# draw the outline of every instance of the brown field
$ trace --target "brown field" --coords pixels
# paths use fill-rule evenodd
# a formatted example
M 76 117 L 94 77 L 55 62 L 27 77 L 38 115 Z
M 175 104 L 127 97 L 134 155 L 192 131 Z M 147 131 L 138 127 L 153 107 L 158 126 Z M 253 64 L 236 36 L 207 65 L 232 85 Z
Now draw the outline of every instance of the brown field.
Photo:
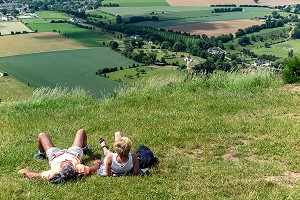
M 32 53 L 37 52 L 41 52 L 58 50 L 73 49 L 77 49 L 86 48 L 86 47 L 75 41 L 64 37 L 58 33 L 54 32 L 43 32 L 39 33 L 33 33 L 13 35 L 0 36 L 0 57 Z
M 219 4 L 234 4 L 238 5 L 245 4 L 251 5 L 252 4 L 257 4 L 252 0 L 208 0 L 165 0 L 172 6 L 207 6 Z M 299 4 L 300 2 L 299 0 L 259 0 L 259 4 L 256 5 L 264 5 L 273 6 L 284 5 Z
M 220 36 L 218 35 L 233 33 L 231 34 L 235 35 L 235 32 L 239 29 L 243 29 L 253 25 L 259 25 L 264 23 L 262 22 L 253 20 L 249 20 L 248 19 L 244 20 L 231 20 L 225 21 L 205 22 L 189 24 L 185 24 L 181 25 L 164 27 L 165 29 L 170 30 L 185 32 L 193 34 L 201 34 L 199 35 L 205 34 L 209 36 Z

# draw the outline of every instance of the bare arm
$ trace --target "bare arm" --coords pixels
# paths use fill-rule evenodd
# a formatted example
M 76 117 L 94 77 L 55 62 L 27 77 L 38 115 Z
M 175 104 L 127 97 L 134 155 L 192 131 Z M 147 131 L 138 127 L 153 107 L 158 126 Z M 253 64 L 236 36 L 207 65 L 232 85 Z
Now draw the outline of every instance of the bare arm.
M 93 164 L 90 168 L 90 173 L 96 172 L 99 168 L 102 163 L 102 161 L 100 160 L 95 160 L 94 159 Z
M 19 169 L 19 173 L 23 174 L 28 178 L 32 179 L 37 178 L 41 178 L 41 173 L 33 172 L 25 168 L 20 170 Z
M 133 175 L 139 175 L 140 171 L 139 165 L 139 161 L 137 155 L 134 153 L 132 153 L 133 164 L 133 168 L 134 170 Z
M 106 166 L 105 164 L 106 170 L 106 176 L 112 176 L 112 171 L 111 167 L 112 163 L 112 154 L 109 154 L 107 157 L 106 162 Z

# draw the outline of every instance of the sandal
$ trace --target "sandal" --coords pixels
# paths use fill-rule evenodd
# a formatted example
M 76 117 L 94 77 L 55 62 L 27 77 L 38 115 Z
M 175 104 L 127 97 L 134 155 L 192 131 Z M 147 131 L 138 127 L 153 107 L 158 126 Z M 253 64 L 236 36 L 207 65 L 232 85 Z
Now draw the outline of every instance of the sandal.
M 102 145 L 100 144 L 106 141 L 102 138 L 99 139 L 99 143 L 102 149 L 103 148 L 107 148 L 107 149 L 109 148 L 105 145 Z

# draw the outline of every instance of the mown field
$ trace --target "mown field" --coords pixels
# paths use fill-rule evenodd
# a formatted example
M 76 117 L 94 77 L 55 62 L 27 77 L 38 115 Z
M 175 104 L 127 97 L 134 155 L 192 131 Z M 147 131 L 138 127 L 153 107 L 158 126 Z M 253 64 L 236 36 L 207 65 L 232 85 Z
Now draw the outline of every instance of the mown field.
M 144 1 L 136 0 L 106 0 L 102 1 L 102 4 L 110 4 L 108 3 L 115 4 L 119 4 L 120 7 L 135 7 L 156 6 L 169 6 L 169 5 L 166 0 L 142 0 Z
M 56 32 L 41 32 L 39 33 L 22 34 L 14 35 L 8 35 L 4 37 L 0 37 L 0 46 L 1 44 L 0 53 L 0 57 L 32 53 L 58 50 L 73 49 L 79 49 L 86 48 L 85 46 L 74 40 L 65 37 Z
M 21 22 L 13 21 L 8 21 L 10 22 L 4 21 L 6 22 L 0 22 L 0 31 L 1 35 L 8 35 L 12 33 L 10 32 L 21 32 L 21 33 L 25 31 L 26 32 L 32 32 L 32 30 L 31 30 L 23 24 Z
M 100 8 L 100 10 L 117 15 L 121 15 L 125 20 L 133 16 L 143 16 L 148 17 L 155 16 L 159 18 L 159 22 L 149 21 L 135 23 L 138 25 L 157 27 L 173 26 L 182 24 L 186 24 L 203 22 L 224 21 L 229 20 L 252 19 L 256 17 L 262 17 L 272 12 L 272 10 L 264 8 L 244 8 L 245 12 L 238 12 L 216 13 L 212 13 L 213 7 L 200 7 L 192 6 L 194 7 L 185 6 L 183 7 L 142 7 L 132 8 L 128 7 L 106 8 L 107 7 Z
M 9 75 L 29 86 L 35 88 L 46 86 L 53 88 L 57 86 L 72 88 L 80 86 L 99 97 L 103 96 L 102 92 L 106 94 L 114 91 L 114 89 L 119 87 L 120 83 L 97 75 L 95 74 L 98 69 L 115 67 L 119 67 L 123 66 L 123 68 L 133 64 L 134 62 L 113 51 L 108 48 L 92 48 L 90 49 L 71 50 L 61 51 L 57 51 L 24 55 L 5 57 L 0 59 L 0 70 L 8 72 Z

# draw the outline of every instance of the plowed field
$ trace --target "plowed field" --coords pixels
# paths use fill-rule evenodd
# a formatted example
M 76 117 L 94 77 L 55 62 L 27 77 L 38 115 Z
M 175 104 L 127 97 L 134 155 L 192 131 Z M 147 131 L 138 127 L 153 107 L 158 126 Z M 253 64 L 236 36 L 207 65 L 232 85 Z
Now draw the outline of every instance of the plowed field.
M 209 36 L 218 36 L 222 34 L 227 34 L 231 33 L 235 36 L 235 32 L 239 29 L 243 29 L 250 26 L 255 25 L 259 25 L 263 23 L 263 22 L 252 20 L 229 20 L 227 21 L 206 22 L 205 22 L 189 24 L 185 24 L 181 25 L 164 27 L 165 29 L 170 30 L 185 32 L 187 32 L 193 34 L 201 34 L 199 35 L 205 34 Z

